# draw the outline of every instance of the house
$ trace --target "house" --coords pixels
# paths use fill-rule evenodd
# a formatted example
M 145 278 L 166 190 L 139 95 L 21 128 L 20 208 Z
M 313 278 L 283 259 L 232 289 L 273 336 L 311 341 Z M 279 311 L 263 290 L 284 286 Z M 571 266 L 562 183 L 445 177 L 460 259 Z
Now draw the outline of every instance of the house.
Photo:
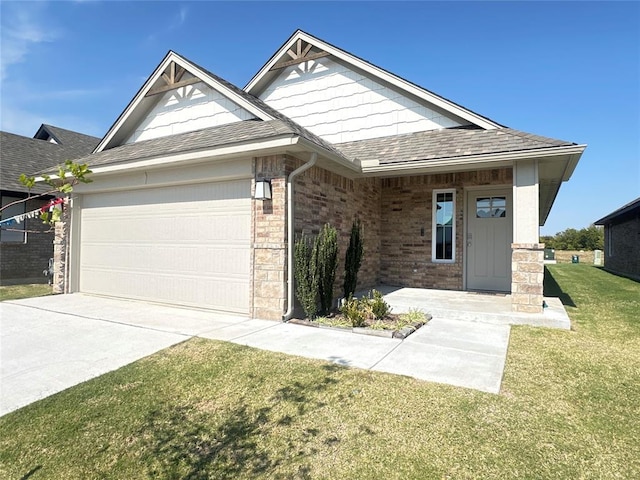
M 640 198 L 636 199 L 595 222 L 596 225 L 603 225 L 605 237 L 604 244 L 605 255 L 604 268 L 610 272 L 628 277 L 640 281 Z
M 292 249 L 294 238 L 302 232 L 315 233 L 327 222 L 338 228 L 342 259 L 354 219 L 362 220 L 365 251 L 358 288 L 372 287 L 380 283 L 425 288 L 511 292 L 514 311 L 538 312 L 542 311 L 543 245 L 538 243 L 539 226 L 545 221 L 562 182 L 570 178 L 586 146 L 514 130 L 463 107 L 304 32 L 297 30 L 242 89 L 170 50 L 104 136 L 92 154 L 80 159 L 93 169 L 92 184 L 77 186 L 73 194 L 67 290 L 200 307 L 268 319 L 288 318 L 293 308 Z M 335 291 L 342 282 L 340 267 Z
M 43 124 L 32 138 L 0 131 L 0 151 L 1 157 L 0 180 L 0 190 L 2 206 L 26 198 L 29 190 L 19 182 L 20 174 L 30 175 L 76 157 L 86 155 L 94 149 L 100 139 L 57 127 Z M 37 218 L 30 218 L 20 225 L 0 229 L 0 284 L 43 283 L 47 281 L 43 274 L 53 253 L 53 233 L 37 233 L 49 229 Z M 51 199 L 50 195 L 15 204 L 2 211 L 2 220 L 40 208 Z M 46 188 L 38 184 L 32 190 L 31 194 L 39 194 L 45 192 Z

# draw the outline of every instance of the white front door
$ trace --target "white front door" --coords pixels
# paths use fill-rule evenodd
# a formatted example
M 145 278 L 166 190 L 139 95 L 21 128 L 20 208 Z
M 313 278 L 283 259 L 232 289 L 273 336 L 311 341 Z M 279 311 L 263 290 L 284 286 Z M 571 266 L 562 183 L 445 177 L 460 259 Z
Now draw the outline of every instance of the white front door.
M 511 250 L 513 222 L 512 193 L 510 188 L 490 190 L 467 191 L 466 255 L 467 263 L 466 268 L 467 276 L 466 289 L 471 290 L 498 291 L 509 292 L 511 287 Z

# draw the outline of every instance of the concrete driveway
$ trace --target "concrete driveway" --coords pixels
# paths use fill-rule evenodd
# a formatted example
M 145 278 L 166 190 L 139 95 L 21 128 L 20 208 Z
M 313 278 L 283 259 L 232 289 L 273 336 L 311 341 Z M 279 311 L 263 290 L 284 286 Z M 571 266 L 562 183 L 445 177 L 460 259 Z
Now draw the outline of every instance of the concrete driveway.
M 404 341 L 333 330 L 214 313 L 205 311 L 78 294 L 71 294 L 0 302 L 0 416 L 28 404 L 127 364 L 195 336 L 232 342 L 257 348 L 330 361 L 347 366 L 405 375 L 420 379 L 498 393 L 503 373 L 510 331 L 510 326 L 436 318 Z

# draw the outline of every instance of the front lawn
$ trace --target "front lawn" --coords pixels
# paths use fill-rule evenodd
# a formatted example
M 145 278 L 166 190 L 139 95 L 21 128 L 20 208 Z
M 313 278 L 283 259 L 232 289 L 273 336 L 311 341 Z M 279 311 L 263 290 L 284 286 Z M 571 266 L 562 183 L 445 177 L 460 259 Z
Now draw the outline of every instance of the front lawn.
M 50 295 L 52 294 L 52 286 L 45 284 L 28 284 L 24 285 L 0 286 L 0 301 L 10 300 Z
M 194 339 L 43 400 L 0 418 L 0 478 L 58 479 L 113 478 L 237 479 L 252 478 L 401 479 L 482 478 L 615 479 L 640 478 L 640 318 L 640 284 L 586 265 L 552 265 L 549 285 L 576 307 L 567 307 L 575 328 L 572 332 L 522 326 L 513 327 L 501 395 L 495 395 L 387 374 L 344 368 L 333 364 L 267 352 L 222 342 Z

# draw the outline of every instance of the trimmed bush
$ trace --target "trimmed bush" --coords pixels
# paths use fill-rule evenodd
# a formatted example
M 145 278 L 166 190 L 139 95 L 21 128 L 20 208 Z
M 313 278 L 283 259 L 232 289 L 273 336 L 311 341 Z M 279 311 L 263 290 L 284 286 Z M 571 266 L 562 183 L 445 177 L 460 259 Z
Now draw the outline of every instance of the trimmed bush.
M 383 298 L 382 293 L 374 289 L 370 293 L 369 304 L 371 308 L 372 313 L 376 320 L 379 320 L 383 318 L 391 312 L 391 308 L 387 302 Z
M 336 229 L 328 224 L 325 224 L 315 242 L 313 255 L 316 259 L 318 279 L 318 291 L 320 299 L 320 308 L 323 313 L 327 313 L 331 311 L 333 302 L 333 290 L 335 281 L 338 255 L 337 234 Z
M 310 239 L 303 235 L 296 241 L 294 251 L 294 273 L 296 285 L 296 296 L 308 318 L 313 319 L 317 312 L 318 278 L 315 250 L 315 246 L 312 248 Z
M 349 245 L 345 255 L 345 274 L 343 286 L 344 298 L 348 298 L 355 293 L 357 286 L 357 276 L 361 265 L 363 253 L 363 242 L 361 232 L 361 224 L 359 219 L 357 219 L 353 222 L 352 226 Z
M 351 295 L 344 303 L 340 308 L 341 313 L 350 321 L 353 327 L 364 327 L 366 318 L 365 313 L 362 308 L 361 301 Z

